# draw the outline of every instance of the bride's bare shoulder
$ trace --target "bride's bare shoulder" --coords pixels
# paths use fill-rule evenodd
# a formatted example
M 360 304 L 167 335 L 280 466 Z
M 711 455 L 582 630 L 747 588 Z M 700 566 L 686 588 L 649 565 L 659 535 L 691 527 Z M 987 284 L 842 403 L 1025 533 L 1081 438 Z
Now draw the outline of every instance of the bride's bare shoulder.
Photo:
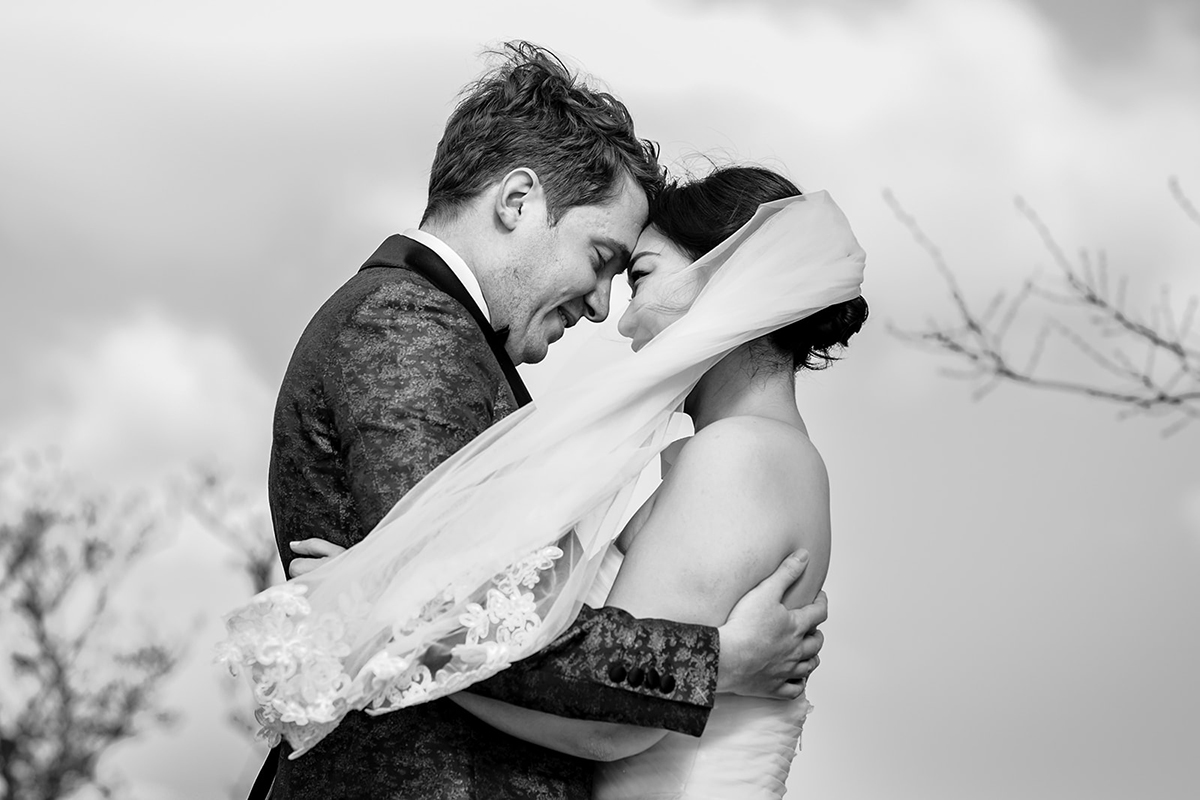
M 724 464 L 723 471 L 761 482 L 767 480 L 766 488 L 777 482 L 789 486 L 797 480 L 827 482 L 825 466 L 818 451 L 802 429 L 769 418 L 750 416 L 736 416 L 713 422 L 688 440 L 676 457 L 678 463 L 690 462 L 710 468 Z
M 828 494 L 820 457 L 800 430 L 767 420 L 732 418 L 706 426 L 683 446 L 673 467 L 654 495 L 652 509 L 639 529 L 628 537 L 627 554 L 608 602 L 639 615 L 713 624 L 723 621 L 740 596 L 773 572 L 787 554 L 801 546 L 810 552 L 810 566 L 801 581 L 789 591 L 788 603 L 811 599 L 824 576 L 828 558 Z

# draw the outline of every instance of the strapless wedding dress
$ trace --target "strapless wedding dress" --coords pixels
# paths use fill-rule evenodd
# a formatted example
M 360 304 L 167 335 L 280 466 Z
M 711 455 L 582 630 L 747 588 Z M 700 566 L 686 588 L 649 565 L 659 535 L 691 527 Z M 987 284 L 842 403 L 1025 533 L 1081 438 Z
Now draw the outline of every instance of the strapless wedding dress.
M 704 800 L 776 800 L 784 796 L 790 766 L 798 747 L 803 722 L 811 707 L 803 695 L 792 701 L 780 701 L 719 694 L 702 737 L 670 733 L 656 745 L 634 757 L 597 765 L 593 800 Z M 623 558 L 615 547 L 609 547 L 587 600 L 590 605 L 603 605 Z

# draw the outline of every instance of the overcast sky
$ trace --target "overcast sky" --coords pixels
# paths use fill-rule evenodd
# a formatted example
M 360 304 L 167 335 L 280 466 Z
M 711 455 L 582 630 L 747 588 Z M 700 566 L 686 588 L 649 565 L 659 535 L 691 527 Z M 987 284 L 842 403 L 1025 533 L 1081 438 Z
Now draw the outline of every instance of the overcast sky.
M 431 156 L 458 89 L 480 71 L 483 46 L 517 36 L 548 45 L 600 79 L 628 104 L 642 135 L 661 141 L 667 163 L 684 170 L 700 154 L 781 168 L 806 189 L 827 189 L 846 212 L 866 252 L 871 321 L 833 370 L 801 379 L 798 401 L 831 473 L 835 530 L 827 643 L 789 796 L 829 798 L 1176 798 L 1196 796 L 1200 705 L 1200 428 L 1163 439 L 1161 421 L 1117 420 L 1113 407 L 1005 386 L 981 403 L 940 371 L 946 362 L 901 344 L 888 331 L 953 317 L 934 268 L 881 198 L 889 188 L 939 245 L 975 302 L 1051 263 L 1035 232 L 1013 206 L 1018 195 L 1034 207 L 1069 253 L 1100 248 L 1131 283 L 1130 303 L 1150 304 L 1165 283 L 1179 300 L 1200 293 L 1200 230 L 1179 210 L 1166 186 L 1171 175 L 1200 200 L 1200 12 L 1194 0 L 811 2 L 428 3 L 409 9 L 386 2 L 7 3 L 0 11 L 0 376 L 0 439 L 9 447 L 58 445 L 74 467 L 115 484 L 153 480 L 197 458 L 218 458 L 254 492 L 263 492 L 271 407 L 292 347 L 311 314 L 387 236 L 418 221 Z M 224 724 L 218 671 L 207 663 L 218 617 L 246 595 L 222 544 L 188 525 L 135 576 L 127 596 L 180 627 L 208 620 L 169 696 L 188 716 L 175 731 L 122 749 L 105 766 L 125 772 L 137 797 L 220 798 L 252 759 Z M 577 328 L 544 365 L 526 371 L 535 395 L 584 334 Z M 1049 353 L 1047 365 L 1074 368 L 1066 351 Z

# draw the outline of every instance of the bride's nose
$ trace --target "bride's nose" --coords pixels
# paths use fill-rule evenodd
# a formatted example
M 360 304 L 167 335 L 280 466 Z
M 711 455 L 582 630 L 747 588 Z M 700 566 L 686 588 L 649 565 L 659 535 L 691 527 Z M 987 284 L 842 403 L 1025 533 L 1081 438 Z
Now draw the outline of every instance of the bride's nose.
M 618 322 L 617 326 L 617 330 L 620 335 L 631 340 L 635 337 L 637 326 L 632 311 L 632 305 L 627 307 Z

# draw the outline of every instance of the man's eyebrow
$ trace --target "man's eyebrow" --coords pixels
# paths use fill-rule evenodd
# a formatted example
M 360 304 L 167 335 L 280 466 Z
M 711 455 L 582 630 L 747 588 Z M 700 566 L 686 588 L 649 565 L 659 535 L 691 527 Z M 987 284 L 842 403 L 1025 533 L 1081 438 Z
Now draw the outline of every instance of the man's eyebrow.
M 628 265 L 630 258 L 630 250 L 625 244 L 614 239 L 602 238 L 599 243 L 613 251 L 615 257 L 619 259 L 623 265 Z

